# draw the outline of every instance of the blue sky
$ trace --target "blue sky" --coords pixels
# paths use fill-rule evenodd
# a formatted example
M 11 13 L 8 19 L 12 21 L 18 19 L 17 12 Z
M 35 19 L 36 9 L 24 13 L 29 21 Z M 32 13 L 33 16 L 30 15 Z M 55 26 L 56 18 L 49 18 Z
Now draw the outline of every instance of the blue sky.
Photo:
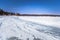
M 60 14 L 60 0 L 0 0 L 0 8 L 1 8 L 6 11 L 19 13 L 24 14 Z

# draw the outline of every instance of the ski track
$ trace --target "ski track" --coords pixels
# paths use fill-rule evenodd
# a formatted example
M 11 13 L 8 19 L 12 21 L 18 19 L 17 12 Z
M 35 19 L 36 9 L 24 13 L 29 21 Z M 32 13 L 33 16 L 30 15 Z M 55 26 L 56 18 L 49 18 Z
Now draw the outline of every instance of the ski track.
M 0 16 L 0 40 L 56 40 L 60 40 L 60 30 L 59 32 L 60 28 L 55 27 L 42 24 L 39 24 L 32 22 L 20 19 L 18 15 L 18 17 L 16 16 Z M 12 36 L 12 39 L 11 38 Z M 9 38 L 10 38 L 11 39 L 9 39 Z M 13 39 L 14 38 L 16 39 Z

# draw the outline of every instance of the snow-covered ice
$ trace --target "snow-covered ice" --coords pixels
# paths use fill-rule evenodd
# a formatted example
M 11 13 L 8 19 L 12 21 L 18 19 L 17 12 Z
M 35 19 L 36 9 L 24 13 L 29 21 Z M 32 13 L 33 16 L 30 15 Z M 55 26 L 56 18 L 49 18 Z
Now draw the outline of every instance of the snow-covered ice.
M 26 17 L 28 16 L 0 16 L 0 40 L 60 40 L 60 30 L 59 32 L 60 28 L 60 24 L 59 26 L 60 22 L 60 17 L 41 17 L 37 16 L 39 17 L 31 16 Z

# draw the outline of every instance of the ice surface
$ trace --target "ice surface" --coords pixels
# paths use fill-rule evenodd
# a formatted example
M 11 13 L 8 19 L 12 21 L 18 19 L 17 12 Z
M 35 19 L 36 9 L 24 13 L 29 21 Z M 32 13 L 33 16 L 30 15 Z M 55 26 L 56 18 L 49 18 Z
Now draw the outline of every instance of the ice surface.
M 21 16 L 0 16 L 0 40 L 60 40 L 60 31 L 59 30 L 60 30 L 60 28 L 56 26 L 56 27 L 54 25 L 49 25 L 47 24 L 47 25 L 43 24 L 42 23 L 40 24 L 40 23 L 34 21 L 30 21 L 28 19 L 25 19 L 25 17 L 21 17 Z M 57 17 L 57 19 L 56 20 L 60 22 L 59 20 L 57 20 L 57 19 L 60 19 L 60 17 Z M 32 17 L 28 17 L 28 18 L 32 18 Z M 55 22 L 55 18 L 53 18 Z M 51 19 L 52 17 L 49 17 Z M 50 21 L 46 19 L 45 20 Z M 56 22 L 58 24 L 58 22 Z M 38 20 L 35 20 L 38 21 Z M 35 17 L 36 18 L 36 17 Z M 39 17 L 40 18 L 40 17 Z M 42 17 L 41 17 L 42 18 Z M 24 19 L 23 18 L 24 18 Z M 40 19 L 39 19 L 40 20 Z M 43 20 L 44 20 L 44 19 Z M 52 22 L 53 22 L 53 21 Z M 54 24 L 55 24 L 55 23 Z M 58 25 L 59 26 L 59 25 Z

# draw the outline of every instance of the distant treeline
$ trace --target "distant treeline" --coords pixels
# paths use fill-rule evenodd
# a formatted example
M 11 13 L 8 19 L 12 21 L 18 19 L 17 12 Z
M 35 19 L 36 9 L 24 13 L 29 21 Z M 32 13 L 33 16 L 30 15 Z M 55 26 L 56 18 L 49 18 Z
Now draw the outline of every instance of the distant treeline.
M 1 9 L 0 10 L 0 15 L 14 15 L 19 16 L 21 14 L 18 13 L 6 12 Z
M 22 14 L 18 13 L 6 12 L 1 9 L 0 10 L 0 15 L 7 15 L 5 16 L 10 15 L 21 16 L 52 16 L 56 17 L 56 16 L 60 17 L 60 15 L 50 14 Z

